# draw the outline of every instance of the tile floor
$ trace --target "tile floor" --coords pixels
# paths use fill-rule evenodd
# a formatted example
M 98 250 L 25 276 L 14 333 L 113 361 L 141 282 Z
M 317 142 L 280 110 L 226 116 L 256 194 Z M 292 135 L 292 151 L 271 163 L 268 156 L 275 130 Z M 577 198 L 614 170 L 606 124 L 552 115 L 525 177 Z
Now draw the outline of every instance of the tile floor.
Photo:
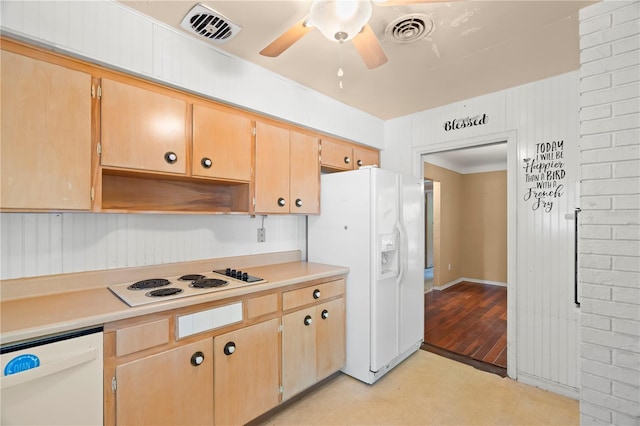
M 273 416 L 262 420 L 262 425 L 579 425 L 579 405 L 578 401 L 494 375 L 422 350 L 418 351 L 373 385 L 367 385 L 343 374 L 336 377 Z

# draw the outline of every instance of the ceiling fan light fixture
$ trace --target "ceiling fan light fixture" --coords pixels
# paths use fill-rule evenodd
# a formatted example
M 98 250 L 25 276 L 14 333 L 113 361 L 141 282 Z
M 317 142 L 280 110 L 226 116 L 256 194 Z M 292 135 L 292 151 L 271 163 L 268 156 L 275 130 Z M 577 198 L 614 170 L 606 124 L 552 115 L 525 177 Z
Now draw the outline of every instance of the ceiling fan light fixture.
M 370 19 L 372 11 L 371 1 L 345 0 L 315 0 L 311 7 L 310 14 L 310 20 L 313 25 L 318 28 L 327 39 L 342 42 L 349 40 L 356 36 Z

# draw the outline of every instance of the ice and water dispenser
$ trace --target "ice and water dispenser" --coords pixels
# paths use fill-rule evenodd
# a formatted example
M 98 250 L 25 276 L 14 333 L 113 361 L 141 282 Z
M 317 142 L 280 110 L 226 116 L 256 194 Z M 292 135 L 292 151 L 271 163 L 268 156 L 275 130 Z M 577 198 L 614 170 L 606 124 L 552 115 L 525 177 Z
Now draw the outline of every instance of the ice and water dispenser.
M 378 267 L 379 275 L 378 279 L 382 279 L 395 276 L 398 274 L 398 264 L 399 252 L 398 254 L 399 237 L 399 233 L 391 233 L 389 234 L 383 234 L 379 235 L 378 247 L 379 249 L 379 263 Z

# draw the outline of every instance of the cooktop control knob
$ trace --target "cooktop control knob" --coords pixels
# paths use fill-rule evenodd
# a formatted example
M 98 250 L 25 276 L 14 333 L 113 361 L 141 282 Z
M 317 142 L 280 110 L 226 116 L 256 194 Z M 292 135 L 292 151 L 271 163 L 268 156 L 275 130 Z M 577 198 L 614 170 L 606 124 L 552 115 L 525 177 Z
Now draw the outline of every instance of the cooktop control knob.
M 234 269 L 232 269 L 231 272 L 230 276 L 233 278 L 235 278 L 236 274 L 236 270 Z
M 242 275 L 242 280 L 244 281 L 248 281 L 248 273 L 244 272 Z
M 228 276 L 230 276 L 231 272 L 231 268 L 226 268 L 225 274 Z
M 237 270 L 235 275 L 234 277 L 238 279 L 240 279 L 242 276 L 242 272 L 241 270 Z

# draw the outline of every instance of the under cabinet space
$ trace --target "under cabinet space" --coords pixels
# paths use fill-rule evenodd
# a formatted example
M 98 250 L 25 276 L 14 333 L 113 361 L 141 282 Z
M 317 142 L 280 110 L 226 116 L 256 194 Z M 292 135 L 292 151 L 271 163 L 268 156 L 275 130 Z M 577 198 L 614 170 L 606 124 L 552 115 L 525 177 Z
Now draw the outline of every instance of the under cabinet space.
M 95 209 L 101 211 L 136 212 L 170 212 L 193 213 L 250 213 L 250 183 L 224 182 L 212 180 L 183 178 L 161 175 L 143 174 L 114 170 L 103 169 L 101 192 L 101 197 Z

